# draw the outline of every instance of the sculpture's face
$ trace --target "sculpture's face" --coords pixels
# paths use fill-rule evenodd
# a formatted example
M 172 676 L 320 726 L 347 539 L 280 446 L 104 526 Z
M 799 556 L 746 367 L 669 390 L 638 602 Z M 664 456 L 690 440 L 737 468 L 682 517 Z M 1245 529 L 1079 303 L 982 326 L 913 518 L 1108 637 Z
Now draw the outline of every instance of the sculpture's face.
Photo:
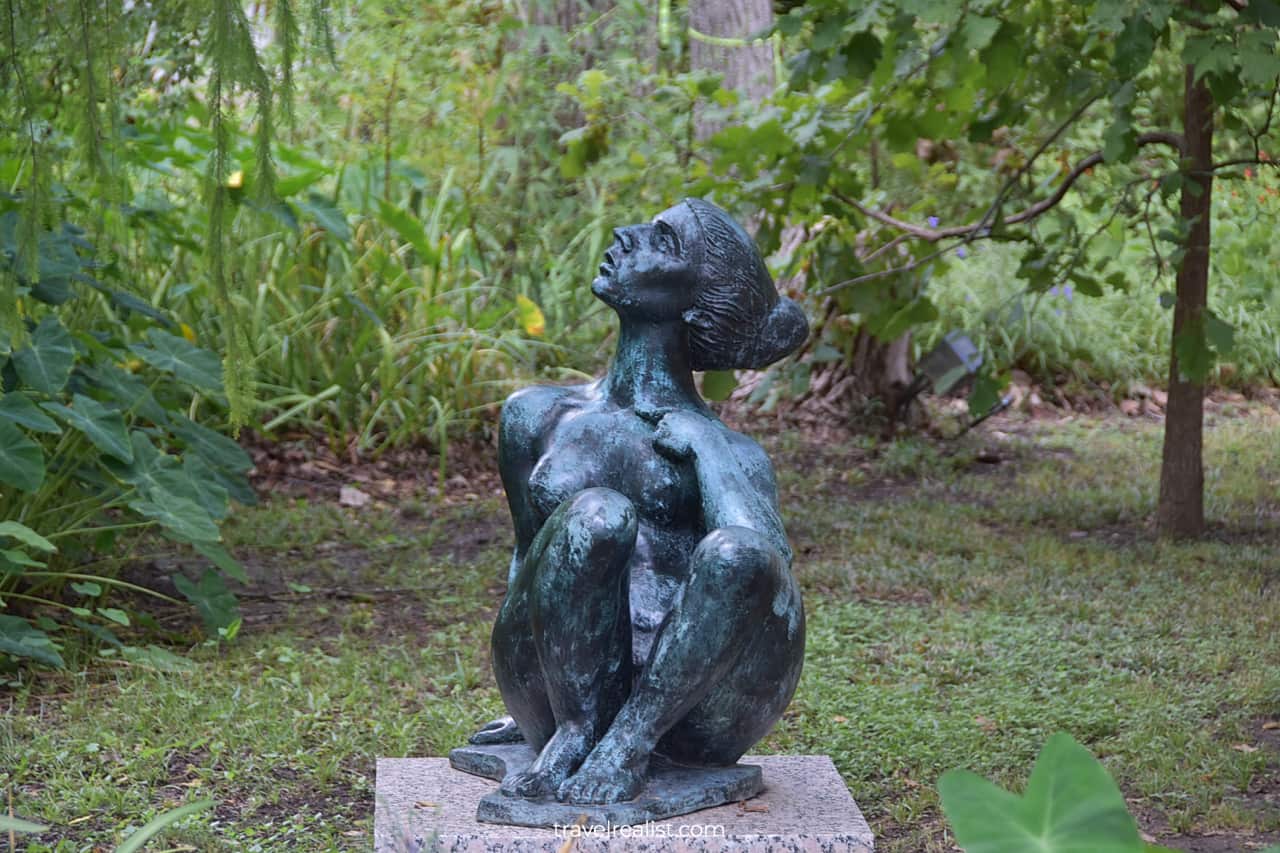
M 654 321 L 675 320 L 692 306 L 696 292 L 697 278 L 691 258 L 700 235 L 692 215 L 685 205 L 680 204 L 662 213 L 650 223 L 615 229 L 613 244 L 606 252 L 598 274 L 592 283 L 593 293 L 621 315 Z

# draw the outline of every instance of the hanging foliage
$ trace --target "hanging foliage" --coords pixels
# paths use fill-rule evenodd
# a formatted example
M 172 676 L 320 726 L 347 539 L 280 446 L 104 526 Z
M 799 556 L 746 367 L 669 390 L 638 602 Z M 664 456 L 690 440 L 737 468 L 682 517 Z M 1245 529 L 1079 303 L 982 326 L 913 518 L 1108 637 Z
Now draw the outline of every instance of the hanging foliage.
M 244 118 L 239 107 L 251 102 L 255 157 L 250 182 L 255 200 L 266 206 L 275 196 L 275 169 L 272 157 L 276 104 L 292 123 L 293 75 L 302 36 L 296 0 L 272 0 L 270 14 L 253 26 L 237 0 L 126 2 L 119 0 L 66 0 L 46 3 L 29 0 L 4 0 L 0 22 L 0 125 L 13 129 L 0 139 L 6 156 L 5 197 L 20 204 L 21 214 L 14 219 L 16 253 L 0 266 L 0 331 L 15 344 L 25 340 L 27 322 L 35 319 L 21 299 L 41 283 L 40 236 L 58 225 L 54 201 L 67 203 L 66 186 L 89 185 L 98 210 L 91 211 L 105 228 L 119 218 L 130 176 L 117 151 L 122 139 L 122 109 L 144 91 L 166 85 L 184 91 L 205 80 L 204 114 L 214 142 L 207 168 L 208 241 L 203 250 L 224 328 L 223 370 L 232 425 L 244 426 L 253 394 L 252 356 L 233 295 L 238 282 L 229 280 L 225 264 L 230 193 L 239 188 L 231 141 Z M 334 57 L 328 0 L 308 0 L 309 41 L 330 58 Z M 279 58 L 273 67 L 264 57 L 270 51 Z M 181 55 L 193 50 L 189 64 Z

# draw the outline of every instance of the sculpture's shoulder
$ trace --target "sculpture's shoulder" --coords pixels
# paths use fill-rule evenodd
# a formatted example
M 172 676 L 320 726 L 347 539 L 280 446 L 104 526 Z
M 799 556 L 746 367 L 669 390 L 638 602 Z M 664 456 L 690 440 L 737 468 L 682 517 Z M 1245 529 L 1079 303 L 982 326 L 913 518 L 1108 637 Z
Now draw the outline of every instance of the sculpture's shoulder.
M 528 445 L 546 432 L 562 415 L 567 408 L 573 408 L 586 401 L 591 385 L 555 386 L 536 385 L 524 388 L 510 395 L 503 405 L 500 418 L 500 443 Z
M 737 459 L 751 479 L 772 492 L 776 490 L 773 466 L 767 453 L 759 443 L 749 436 L 722 425 Z

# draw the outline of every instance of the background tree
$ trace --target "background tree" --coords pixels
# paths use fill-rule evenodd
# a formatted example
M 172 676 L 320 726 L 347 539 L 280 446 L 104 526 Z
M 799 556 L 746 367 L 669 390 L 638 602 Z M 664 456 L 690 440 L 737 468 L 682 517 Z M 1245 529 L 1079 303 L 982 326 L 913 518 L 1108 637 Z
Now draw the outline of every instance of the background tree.
M 1167 426 L 1157 523 L 1164 534 L 1195 536 L 1204 531 L 1201 448 L 1203 383 L 1216 357 L 1230 350 L 1232 328 L 1213 311 L 1208 297 L 1210 211 L 1214 174 L 1239 178 L 1242 165 L 1272 166 L 1268 153 L 1280 66 L 1276 48 L 1280 8 L 1273 0 L 1242 2 L 975 2 L 961 5 L 930 1 L 869 4 L 853 12 L 836 0 L 812 0 L 779 19 L 776 29 L 791 39 L 790 90 L 776 105 L 718 133 L 721 170 L 766 176 L 745 186 L 777 219 L 822 222 L 821 235 L 795 258 L 815 271 L 813 293 L 825 303 L 821 333 L 849 358 L 857 349 L 842 342 L 866 329 L 884 342 L 937 315 L 928 295 L 928 279 L 990 240 L 1023 247 L 1018 276 L 1033 297 L 1068 286 L 1084 296 L 1130 286 L 1128 272 L 1117 259 L 1126 241 L 1147 244 L 1152 288 L 1176 271 L 1176 287 L 1159 298 L 1174 309 Z M 994 402 L 1000 379 L 988 374 L 978 381 L 972 403 L 979 410 Z
M 776 83 L 774 71 L 774 48 L 772 42 L 759 38 L 774 24 L 771 0 L 690 0 L 688 7 L 689 33 L 689 58 L 691 70 L 722 74 L 724 89 L 735 92 L 746 103 L 759 104 L 773 94 Z M 706 139 L 722 126 L 722 122 L 707 116 L 704 107 L 697 117 L 697 134 L 699 139 Z

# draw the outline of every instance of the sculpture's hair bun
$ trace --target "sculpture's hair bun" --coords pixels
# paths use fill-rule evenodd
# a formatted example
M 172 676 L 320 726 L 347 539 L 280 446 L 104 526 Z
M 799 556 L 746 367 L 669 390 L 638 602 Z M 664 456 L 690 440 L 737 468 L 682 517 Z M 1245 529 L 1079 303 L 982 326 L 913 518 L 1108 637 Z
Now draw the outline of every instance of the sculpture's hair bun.
M 764 367 L 790 354 L 804 342 L 808 335 L 808 322 L 800 306 L 788 298 L 780 297 L 754 242 L 740 225 L 717 206 L 702 199 L 685 199 L 700 233 L 701 245 L 695 262 L 700 283 L 693 307 L 688 316 L 692 366 L 697 370 L 756 369 Z

